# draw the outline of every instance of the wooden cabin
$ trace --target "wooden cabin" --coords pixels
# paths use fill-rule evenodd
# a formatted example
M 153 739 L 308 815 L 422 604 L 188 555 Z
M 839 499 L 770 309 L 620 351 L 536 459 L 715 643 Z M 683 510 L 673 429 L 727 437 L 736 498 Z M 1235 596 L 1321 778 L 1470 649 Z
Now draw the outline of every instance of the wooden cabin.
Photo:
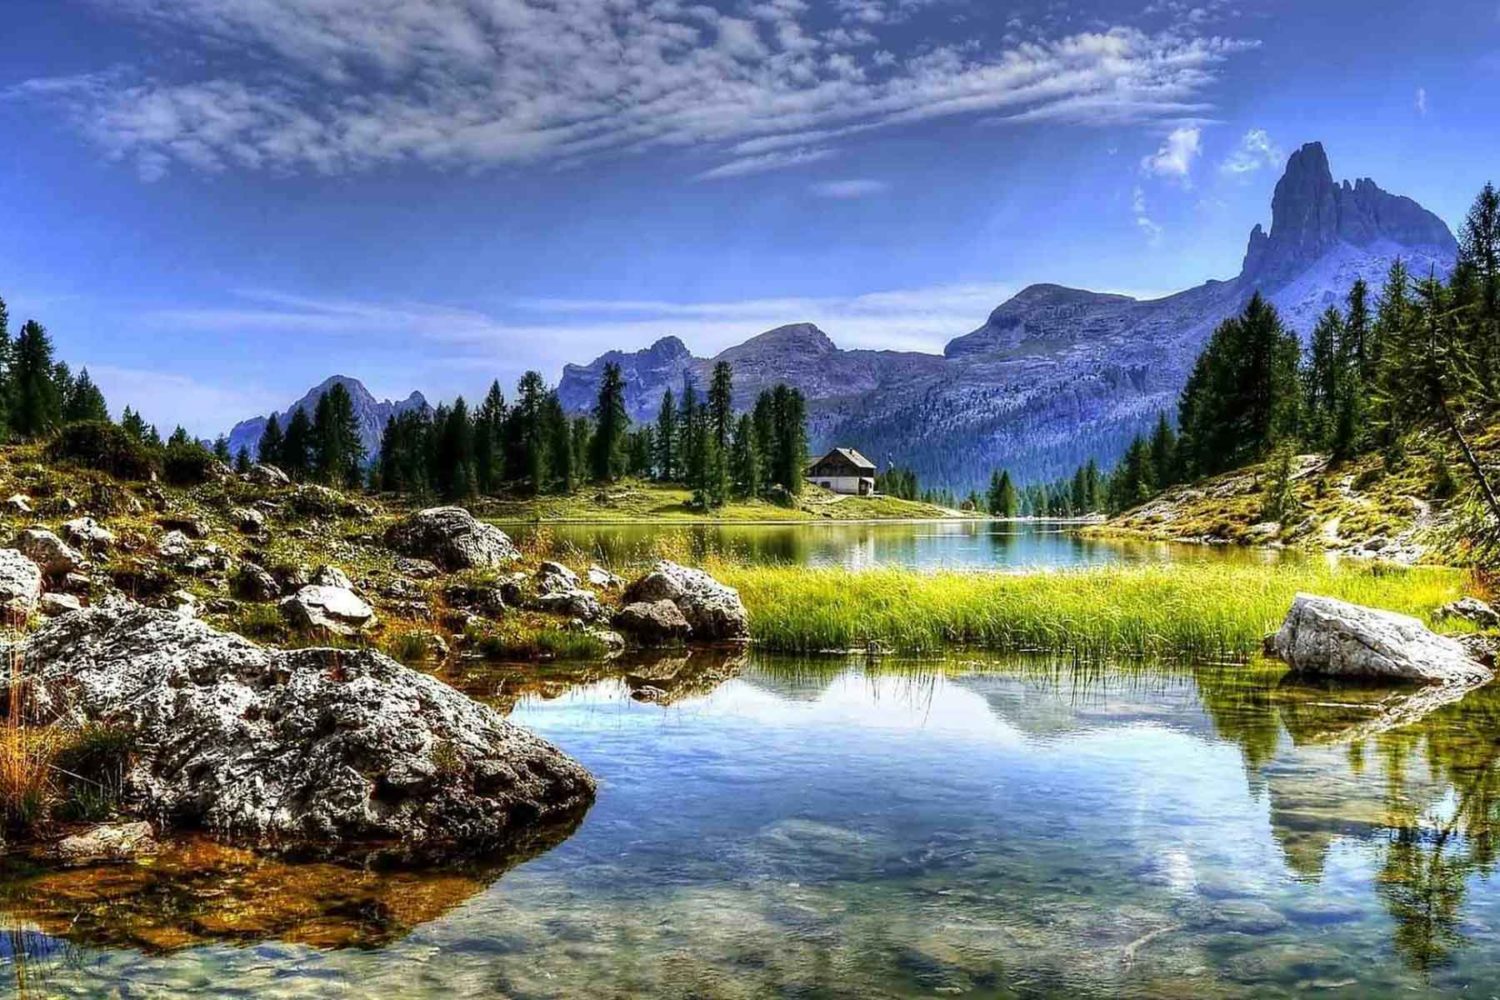
M 872 495 L 875 491 L 876 465 L 852 448 L 835 448 L 809 467 L 806 477 L 810 482 L 838 494 L 864 496 Z

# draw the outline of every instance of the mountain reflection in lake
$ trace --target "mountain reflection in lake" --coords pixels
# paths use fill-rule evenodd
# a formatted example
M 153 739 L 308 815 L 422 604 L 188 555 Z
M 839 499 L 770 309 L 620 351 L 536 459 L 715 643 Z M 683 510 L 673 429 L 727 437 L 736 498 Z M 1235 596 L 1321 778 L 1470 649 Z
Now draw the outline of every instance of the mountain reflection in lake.
M 153 936 L 189 927 L 191 940 L 109 936 L 88 893 L 55 874 L 42 906 L 19 875 L 6 896 L 14 964 L 41 995 L 78 993 L 334 996 L 694 997 L 1007 995 L 1217 997 L 1330 992 L 1363 995 L 1493 993 L 1500 965 L 1500 897 L 1491 886 L 1500 795 L 1500 692 L 1482 689 L 1455 703 L 1431 705 L 1381 691 L 1295 685 L 1267 667 L 1182 671 L 1131 666 L 1075 668 L 1015 660 L 864 663 L 792 660 L 699 651 L 662 659 L 564 669 L 472 669 L 452 680 L 575 754 L 600 777 L 599 800 L 570 840 L 504 874 L 407 876 L 376 908 L 333 905 L 313 914 L 307 897 L 336 901 L 338 893 L 317 878 L 287 874 L 289 921 L 261 899 L 247 922 L 222 935 L 169 888 L 191 872 L 160 879 L 156 897 L 114 904 L 149 911 Z M 375 913 L 391 926 L 350 935 Z M 62 919 L 71 905 L 90 914 L 82 923 Z
M 902 566 L 923 569 L 990 569 L 1044 567 L 1078 567 L 1109 564 L 1220 560 L 1264 562 L 1303 557 L 1297 552 L 1255 548 L 1177 544 L 1115 538 L 1094 538 L 1081 535 L 1075 522 L 954 520 L 938 522 L 817 522 L 794 524 L 503 524 L 506 531 L 525 543 L 540 533 L 556 556 L 595 559 L 617 567 L 667 557 L 698 564 L 707 556 L 728 556 L 751 562 L 843 567 Z

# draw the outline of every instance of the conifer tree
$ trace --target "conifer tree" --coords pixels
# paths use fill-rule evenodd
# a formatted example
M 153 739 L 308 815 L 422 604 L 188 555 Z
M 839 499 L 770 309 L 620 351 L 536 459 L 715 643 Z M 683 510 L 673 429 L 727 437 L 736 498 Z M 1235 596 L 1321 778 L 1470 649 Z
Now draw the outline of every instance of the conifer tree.
M 103 394 L 93 382 L 86 367 L 83 367 L 76 379 L 70 380 L 67 396 L 64 401 L 62 418 L 65 423 L 85 421 L 108 421 L 109 417 L 107 405 Z
M 761 459 L 753 417 L 748 413 L 741 415 L 736 423 L 732 445 L 732 460 L 734 488 L 737 495 L 743 498 L 752 498 L 760 492 L 762 480 Z
M 590 472 L 595 481 L 606 482 L 617 479 L 623 465 L 624 445 L 630 422 L 626 407 L 624 378 L 620 366 L 613 362 L 605 364 L 594 412 L 595 426 L 589 456 Z
M 257 453 L 260 461 L 270 464 L 278 464 L 282 461 L 284 448 L 282 432 L 277 415 L 273 413 L 268 419 L 258 442 Z M 130 431 L 132 419 L 139 421 L 139 417 L 127 408 L 122 422 Z M 144 424 L 141 423 L 141 437 L 144 438 Z
M 679 473 L 679 436 L 676 403 L 672 390 L 668 388 L 663 395 L 657 419 L 655 436 L 656 452 L 655 460 L 657 475 L 662 481 L 671 482 Z
M 505 478 L 503 434 L 506 417 L 506 403 L 497 379 L 491 385 L 475 415 L 474 424 L 474 451 L 475 485 L 478 493 L 486 495 L 496 492 Z
M 517 389 L 517 401 L 507 420 L 507 435 L 506 467 L 514 478 L 521 478 L 532 492 L 540 492 L 544 489 L 551 464 L 547 457 L 548 435 L 544 423 L 544 414 L 548 393 L 542 376 L 534 371 L 528 371 L 522 376 Z
M 312 472 L 313 460 L 313 431 L 312 422 L 303 408 L 296 408 L 287 422 L 281 449 L 279 465 L 288 476 L 299 481 L 307 479 Z
M 225 435 L 221 434 L 215 438 L 212 448 L 212 452 L 215 458 L 226 465 L 230 464 L 233 458 L 230 448 L 228 439 Z
M 575 477 L 578 468 L 573 449 L 573 431 L 555 391 L 547 393 L 542 402 L 541 422 L 546 441 L 545 451 L 551 484 L 556 491 L 563 494 L 571 493 L 575 486 Z
M 12 405 L 9 416 L 12 432 L 24 439 L 35 438 L 50 431 L 59 424 L 62 413 L 62 400 L 58 391 L 50 338 L 43 326 L 35 321 L 27 321 L 22 327 L 15 344 L 11 375 Z
M 1348 387 L 1347 380 L 1341 379 L 1341 369 L 1347 355 L 1343 346 L 1349 342 L 1345 336 L 1344 319 L 1336 307 L 1330 306 L 1320 318 L 1312 333 L 1308 360 L 1303 373 L 1304 393 L 1304 431 L 1309 443 L 1316 447 L 1325 447 L 1332 436 L 1335 414 L 1339 407 L 1339 393 Z
M 235 472 L 242 475 L 249 472 L 253 465 L 248 446 L 242 445 L 235 456 L 234 463 L 234 468 Z
M 1175 481 L 1178 462 L 1177 453 L 1178 444 L 1176 434 L 1164 413 L 1160 413 L 1149 444 L 1149 452 L 1151 475 L 1151 485 L 1156 490 L 1164 489 Z M 1074 503 L 1075 513 L 1083 513 L 1086 506 L 1085 502 Z

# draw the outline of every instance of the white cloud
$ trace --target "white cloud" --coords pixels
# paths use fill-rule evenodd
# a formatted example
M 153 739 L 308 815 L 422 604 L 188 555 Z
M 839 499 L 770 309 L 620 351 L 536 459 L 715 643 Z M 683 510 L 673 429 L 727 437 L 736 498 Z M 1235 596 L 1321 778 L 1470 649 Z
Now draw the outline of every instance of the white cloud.
M 906 36 L 876 37 L 923 4 L 918 0 L 848 0 L 837 7 L 843 27 L 819 32 L 805 0 L 781 0 L 756 6 L 739 18 L 684 0 L 192 0 L 96 0 L 101 8 L 168 33 L 187 55 L 157 63 L 156 75 L 128 72 L 30 82 L 20 94 L 63 103 L 83 130 L 111 156 L 135 162 L 145 176 L 159 177 L 173 164 L 209 172 L 229 169 L 339 173 L 413 162 L 460 168 L 574 162 L 600 155 L 676 149 L 715 159 L 701 174 L 726 176 L 807 162 L 807 154 L 770 160 L 752 142 L 825 154 L 817 136 L 838 136 L 933 118 L 980 114 L 1011 122 L 1058 121 L 1089 125 L 1199 118 L 1213 107 L 1206 97 L 1227 58 L 1253 44 L 1177 28 L 1156 33 L 1118 26 L 1000 48 Z
M 1144 190 L 1137 184 L 1132 193 L 1132 211 L 1137 226 L 1146 237 L 1149 244 L 1155 246 L 1159 243 L 1163 234 L 1163 228 L 1150 217 Z
M 1140 170 L 1149 175 L 1176 179 L 1184 183 L 1189 183 L 1193 163 L 1201 154 L 1201 128 L 1193 126 L 1175 128 L 1166 138 L 1157 153 L 1143 157 Z
M 226 429 L 228 424 L 255 413 L 265 412 L 286 403 L 269 392 L 237 383 L 232 386 L 206 383 L 180 374 L 105 365 L 91 365 L 88 372 L 119 413 L 119 408 L 129 406 L 140 412 L 147 421 L 156 425 L 164 436 L 179 424 L 196 436 L 209 438 Z
M 849 200 L 866 198 L 889 192 L 890 183 L 874 179 L 854 178 L 829 181 L 813 184 L 810 189 L 813 194 L 818 197 L 839 200 Z
M 1428 112 L 1428 94 L 1425 87 L 1419 87 L 1416 92 L 1415 99 L 1415 108 L 1419 116 L 1425 117 Z
M 1264 129 L 1251 129 L 1243 136 L 1238 145 L 1220 167 L 1223 172 L 1235 175 L 1247 174 L 1263 168 L 1277 170 L 1283 166 L 1286 158 Z

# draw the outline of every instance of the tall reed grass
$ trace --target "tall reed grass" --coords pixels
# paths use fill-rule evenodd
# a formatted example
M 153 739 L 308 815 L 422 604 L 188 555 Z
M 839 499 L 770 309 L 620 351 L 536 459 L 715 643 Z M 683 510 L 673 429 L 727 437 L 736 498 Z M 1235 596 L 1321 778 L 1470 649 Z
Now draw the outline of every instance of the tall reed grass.
M 1307 591 L 1422 617 L 1464 593 L 1466 578 L 1462 571 L 1437 567 L 1408 569 L 1371 565 L 1332 565 L 1320 562 L 1265 565 L 1209 564 L 1109 567 L 1025 574 L 922 572 L 887 568 L 862 571 L 750 565 L 710 559 L 710 572 L 739 590 L 750 614 L 754 639 L 762 649 L 794 653 L 877 648 L 903 653 L 930 653 L 953 646 L 1091 657 L 1127 657 L 1182 661 L 1244 661 L 1258 650 L 1265 634 L 1280 625 L 1296 592 Z

